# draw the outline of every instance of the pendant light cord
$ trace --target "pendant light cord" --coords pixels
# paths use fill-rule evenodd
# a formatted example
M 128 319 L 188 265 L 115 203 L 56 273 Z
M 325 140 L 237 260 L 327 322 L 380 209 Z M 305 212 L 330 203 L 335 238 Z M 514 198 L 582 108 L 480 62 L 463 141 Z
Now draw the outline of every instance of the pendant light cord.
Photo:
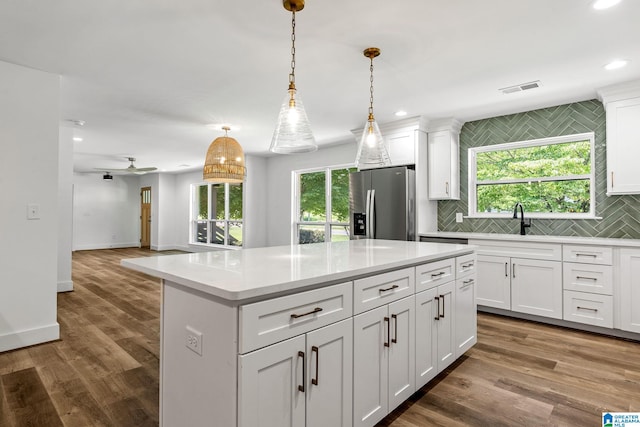
M 374 81 L 373 74 L 373 60 L 374 56 L 372 55 L 370 58 L 370 99 L 369 116 L 369 120 L 373 120 L 373 91 L 374 93 L 373 84 L 373 79 Z
M 292 57 L 291 62 L 291 71 L 289 75 L 289 89 L 295 89 L 295 9 L 292 12 L 292 26 L 291 43 L 292 41 L 291 53 Z

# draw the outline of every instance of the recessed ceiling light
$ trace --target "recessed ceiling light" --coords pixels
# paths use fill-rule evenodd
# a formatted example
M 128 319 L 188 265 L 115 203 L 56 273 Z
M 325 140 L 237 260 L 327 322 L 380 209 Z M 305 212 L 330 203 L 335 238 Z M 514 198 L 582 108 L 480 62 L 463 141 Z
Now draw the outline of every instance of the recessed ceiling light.
M 605 65 L 604 68 L 607 70 L 614 70 L 619 69 L 627 65 L 629 61 L 620 59 L 616 60 L 614 60 Z
M 73 141 L 76 142 L 82 142 L 83 140 L 83 138 L 81 137 L 73 137 Z
M 399 110 L 394 113 L 396 117 L 402 117 L 407 115 L 407 112 L 403 110 Z
M 600 10 L 607 9 L 614 6 L 619 3 L 620 3 L 621 0 L 596 0 L 593 4 L 593 8 L 597 10 Z

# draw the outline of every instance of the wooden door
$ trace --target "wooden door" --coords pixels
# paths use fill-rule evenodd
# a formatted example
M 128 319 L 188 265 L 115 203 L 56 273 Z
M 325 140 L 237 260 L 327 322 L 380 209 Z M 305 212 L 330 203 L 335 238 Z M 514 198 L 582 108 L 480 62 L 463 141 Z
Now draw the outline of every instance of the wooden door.
M 140 228 L 141 232 L 140 242 L 140 246 L 144 248 L 150 248 L 151 230 L 151 187 L 143 187 L 140 192 L 141 202 L 141 214 L 140 216 L 141 224 Z

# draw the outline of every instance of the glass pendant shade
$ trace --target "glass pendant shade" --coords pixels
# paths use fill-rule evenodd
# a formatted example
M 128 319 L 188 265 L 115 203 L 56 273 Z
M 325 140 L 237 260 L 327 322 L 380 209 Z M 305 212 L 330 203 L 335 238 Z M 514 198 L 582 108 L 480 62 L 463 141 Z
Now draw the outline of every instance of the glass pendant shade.
M 246 174 L 245 157 L 241 146 L 234 138 L 228 137 L 225 133 L 225 136 L 216 138 L 209 146 L 206 156 L 205 164 L 203 170 L 203 179 L 210 182 L 229 183 L 242 183 Z
M 297 96 L 295 89 L 289 89 L 287 95 L 282 103 L 276 127 L 274 131 L 270 147 L 270 151 L 281 154 L 292 154 L 317 151 L 317 147 L 303 103 L 299 96 Z
M 374 118 L 370 117 L 366 123 L 361 137 L 358 146 L 356 158 L 356 167 L 360 168 L 365 167 L 371 167 L 390 166 L 391 162 L 387 147 L 383 139 L 378 125 Z

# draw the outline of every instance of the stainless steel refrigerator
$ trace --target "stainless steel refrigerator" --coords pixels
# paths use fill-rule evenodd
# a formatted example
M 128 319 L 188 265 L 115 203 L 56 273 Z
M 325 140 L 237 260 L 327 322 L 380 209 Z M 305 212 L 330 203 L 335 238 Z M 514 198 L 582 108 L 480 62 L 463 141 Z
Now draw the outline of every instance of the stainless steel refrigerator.
M 393 167 L 389 168 L 372 169 L 351 173 L 349 178 L 350 192 L 350 229 L 351 239 L 371 238 L 397 240 L 415 240 L 416 236 L 415 217 L 415 171 L 406 167 Z

